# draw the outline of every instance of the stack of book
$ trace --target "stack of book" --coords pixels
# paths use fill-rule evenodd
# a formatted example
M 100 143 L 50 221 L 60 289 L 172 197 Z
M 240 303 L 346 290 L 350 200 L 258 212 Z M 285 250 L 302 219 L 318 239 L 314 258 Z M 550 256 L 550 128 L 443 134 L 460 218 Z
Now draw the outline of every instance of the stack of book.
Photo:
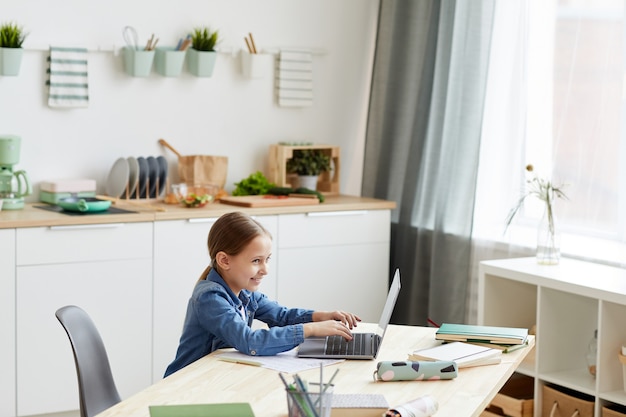
M 528 329 L 522 328 L 486 326 L 444 323 L 440 326 L 435 335 L 435 339 L 442 341 L 443 343 L 432 348 L 415 351 L 409 354 L 409 360 L 415 361 L 422 360 L 448 360 L 455 361 L 460 368 L 501 363 L 501 355 L 527 346 Z
M 449 343 L 443 343 L 434 347 L 415 351 L 410 353 L 408 358 L 412 361 L 455 361 L 459 369 L 469 367 L 496 364 L 501 362 L 502 350 L 472 344 L 463 342 L 451 342 Z
M 478 325 L 456 324 L 445 323 L 438 328 L 435 338 L 438 340 L 449 341 L 457 341 L 488 344 L 506 346 L 527 344 L 528 329 L 511 327 L 482 326 Z

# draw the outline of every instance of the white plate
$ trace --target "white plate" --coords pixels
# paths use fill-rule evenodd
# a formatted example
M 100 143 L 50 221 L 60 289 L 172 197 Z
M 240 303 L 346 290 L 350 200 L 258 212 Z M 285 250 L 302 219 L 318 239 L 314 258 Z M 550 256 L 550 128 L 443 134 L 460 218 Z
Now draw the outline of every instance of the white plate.
M 109 173 L 105 188 L 108 196 L 115 197 L 119 197 L 125 190 L 128 183 L 129 175 L 129 164 L 125 158 L 118 158 L 113 165 Z
M 135 157 L 128 157 L 127 160 L 129 167 L 129 179 L 128 184 L 129 182 L 128 192 L 129 190 L 128 196 L 131 197 L 134 195 L 136 188 L 138 184 L 139 174 L 139 163 Z M 121 197 L 125 198 L 127 194 L 123 193 Z

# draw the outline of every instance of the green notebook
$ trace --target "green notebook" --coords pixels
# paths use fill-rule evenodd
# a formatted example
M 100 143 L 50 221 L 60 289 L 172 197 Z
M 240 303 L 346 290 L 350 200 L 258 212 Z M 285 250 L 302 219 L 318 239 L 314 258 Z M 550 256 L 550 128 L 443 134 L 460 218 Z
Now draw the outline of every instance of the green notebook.
M 435 338 L 439 340 L 452 341 L 477 342 L 501 344 L 522 344 L 526 342 L 528 335 L 528 329 L 524 328 L 504 327 L 457 324 L 443 323 L 436 332 Z
M 249 403 L 216 403 L 212 404 L 192 404 L 170 405 L 155 405 L 149 406 L 150 416 L 153 417 L 254 417 L 253 411 Z

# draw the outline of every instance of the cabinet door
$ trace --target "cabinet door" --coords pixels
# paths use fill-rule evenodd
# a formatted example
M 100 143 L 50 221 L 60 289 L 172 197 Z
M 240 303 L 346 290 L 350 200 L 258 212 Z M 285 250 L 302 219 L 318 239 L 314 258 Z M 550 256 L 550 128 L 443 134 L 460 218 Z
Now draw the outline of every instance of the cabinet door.
M 0 322 L 0 362 L 0 398 L 0 417 L 15 416 L 16 409 L 15 398 L 15 299 L 15 229 L 2 229 L 0 233 L 0 314 L 2 318 Z
M 27 415 L 79 409 L 75 367 L 71 347 L 66 334 L 55 316 L 55 311 L 62 306 L 72 304 L 80 306 L 91 316 L 103 338 L 117 386 L 123 399 L 151 384 L 151 260 L 127 260 L 81 264 L 67 264 L 17 267 L 17 365 L 18 415 Z
M 285 306 L 307 308 L 318 310 L 346 310 L 356 313 L 366 322 L 378 322 L 387 295 L 389 283 L 389 262 L 390 212 L 386 210 L 374 211 L 341 212 L 312 215 L 300 214 L 279 216 L 279 237 L 280 257 L 278 269 L 279 283 L 277 298 L 279 302 Z
M 75 366 L 69 339 L 55 316 L 55 311 L 64 305 L 73 304 L 80 306 L 92 317 L 105 343 L 115 380 L 121 396 L 125 398 L 151 384 L 152 288 L 152 223 L 135 223 L 102 227 L 34 228 L 17 230 L 16 236 L 17 258 L 22 260 L 16 269 L 17 397 L 17 415 L 28 415 L 79 409 Z M 42 250 L 57 253 L 59 260 L 47 259 Z M 133 248 L 132 254 L 122 253 L 121 249 Z M 50 246 L 42 248 L 42 241 Z
M 199 277 L 210 262 L 207 244 L 207 238 L 211 227 L 217 218 L 168 221 L 155 222 L 154 269 L 154 351 L 153 378 L 155 382 L 163 377 L 166 368 L 175 356 L 190 295 Z M 260 289 L 271 298 L 275 298 L 276 290 L 276 272 L 271 268 Z M 277 233 L 277 223 L 276 216 L 260 216 L 256 217 L 274 237 Z M 277 257 L 272 255 L 273 260 Z

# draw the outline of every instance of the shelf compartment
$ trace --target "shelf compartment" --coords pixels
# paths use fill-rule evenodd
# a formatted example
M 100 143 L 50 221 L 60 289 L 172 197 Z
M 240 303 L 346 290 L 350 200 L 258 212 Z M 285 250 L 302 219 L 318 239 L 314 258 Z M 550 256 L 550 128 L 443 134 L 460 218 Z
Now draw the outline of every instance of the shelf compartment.
M 534 404 L 534 378 L 529 377 L 518 373 L 514 373 L 494 398 L 481 417 L 494 416 L 527 417 L 532 417 Z
M 587 369 L 586 355 L 589 342 L 598 326 L 598 300 L 583 296 L 540 287 L 539 292 L 539 321 L 537 329 L 537 339 L 540 341 L 537 346 L 538 374 L 557 374 L 566 375 L 571 372 L 575 375 L 585 375 L 589 377 L 581 381 L 581 377 L 576 377 L 571 383 L 589 386 L 587 379 L 595 384 L 595 380 Z
M 484 291 L 478 291 L 482 298 L 478 302 L 482 308 L 478 322 L 485 325 L 526 328 L 530 330 L 536 323 L 537 290 L 537 286 L 521 282 L 503 279 L 489 274 L 484 274 Z
M 606 392 L 615 392 L 615 395 L 622 396 L 622 402 L 626 402 L 625 384 L 626 383 L 623 371 L 624 367 L 619 360 L 618 355 L 621 350 L 621 346 L 626 344 L 626 328 L 623 324 L 626 316 L 626 306 L 617 304 L 611 302 L 603 301 L 600 308 L 601 320 L 601 327 L 599 330 L 598 359 L 599 381 L 598 388 L 601 393 Z

